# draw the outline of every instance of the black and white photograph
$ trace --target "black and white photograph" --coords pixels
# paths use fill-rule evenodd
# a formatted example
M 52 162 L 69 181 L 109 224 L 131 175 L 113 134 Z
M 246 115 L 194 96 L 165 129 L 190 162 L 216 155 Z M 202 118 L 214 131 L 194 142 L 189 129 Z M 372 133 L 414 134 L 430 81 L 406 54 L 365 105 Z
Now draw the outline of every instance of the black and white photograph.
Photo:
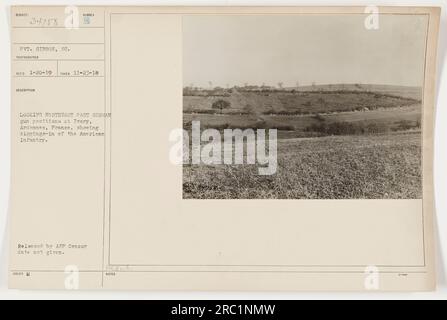
M 420 199 L 422 195 L 421 153 L 422 108 L 425 56 L 428 22 L 427 16 L 382 14 L 376 21 L 366 14 L 326 15 L 273 15 L 187 15 L 183 17 L 183 113 L 184 143 L 183 190 L 183 199 Z M 235 145 L 238 140 L 244 143 L 243 150 Z M 260 167 L 268 168 L 262 173 Z M 237 151 L 242 152 L 238 160 Z
M 121 1 L 86 4 L 80 0 L 53 5 L 37 0 L 29 5 L 16 0 L 5 0 L 0 18 L 1 59 L 0 157 L 0 300 L 117 299 L 157 300 L 148 310 L 151 319 L 213 319 L 218 318 L 291 319 L 303 314 L 294 300 L 446 299 L 447 183 L 447 90 L 443 90 L 447 80 L 447 2 L 439 0 L 366 2 L 244 1 L 140 1 L 135 6 Z

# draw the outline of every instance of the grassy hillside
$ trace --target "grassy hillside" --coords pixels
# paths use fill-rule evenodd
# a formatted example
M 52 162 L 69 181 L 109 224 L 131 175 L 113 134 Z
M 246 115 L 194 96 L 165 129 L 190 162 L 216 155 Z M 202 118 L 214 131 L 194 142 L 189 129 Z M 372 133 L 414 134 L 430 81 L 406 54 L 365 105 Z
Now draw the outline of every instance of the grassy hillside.
M 421 198 L 421 135 L 417 132 L 383 134 L 381 135 L 352 136 L 333 136 L 316 138 L 288 139 L 279 140 L 278 149 L 278 169 L 276 174 L 271 176 L 258 176 L 256 165 L 222 166 L 185 165 L 183 171 L 183 198 L 229 198 L 250 199 L 254 198 L 285 199 L 354 199 L 367 198 L 408 199 Z
M 411 99 L 422 100 L 422 88 L 420 87 L 401 86 L 389 85 L 362 84 L 333 84 L 331 85 L 318 85 L 314 87 L 310 86 L 303 86 L 298 90 L 307 91 L 319 90 L 326 91 L 335 91 L 333 90 L 342 91 L 360 91 L 373 92 L 398 96 Z M 291 90 L 294 88 L 287 88 Z
M 183 99 L 183 109 L 185 113 L 232 114 L 283 115 L 297 115 L 354 111 L 363 111 L 392 108 L 415 105 L 420 103 L 419 88 L 412 88 L 388 86 L 365 86 L 357 87 L 353 85 L 336 85 L 331 86 L 303 87 L 298 90 L 293 89 L 275 90 L 271 89 L 267 90 L 227 89 L 203 91 L 193 90 L 186 90 Z M 230 102 L 230 107 L 221 111 L 212 108 L 212 103 L 220 99 Z
M 275 128 L 279 130 L 279 138 L 287 138 L 313 136 L 318 136 L 325 135 L 318 132 L 312 134 L 312 128 L 323 124 L 328 125 L 335 123 L 353 123 L 359 126 L 369 126 L 374 125 L 379 127 L 381 132 L 411 129 L 417 129 L 420 127 L 421 111 L 420 105 L 413 105 L 413 106 L 402 108 L 394 108 L 364 112 L 349 112 L 318 115 L 305 115 L 301 116 L 279 115 L 241 115 L 237 116 L 229 114 L 184 114 L 183 119 L 184 127 L 188 129 L 192 121 L 200 121 L 202 128 L 213 128 L 217 129 L 236 128 L 244 129 L 247 128 Z

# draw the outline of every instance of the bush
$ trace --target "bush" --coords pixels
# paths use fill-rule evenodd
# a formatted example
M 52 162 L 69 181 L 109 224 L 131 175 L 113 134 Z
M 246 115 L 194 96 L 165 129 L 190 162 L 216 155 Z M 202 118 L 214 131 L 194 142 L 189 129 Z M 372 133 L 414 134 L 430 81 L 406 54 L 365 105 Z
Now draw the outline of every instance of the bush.
M 222 110 L 225 109 L 230 108 L 231 104 L 229 101 L 221 99 L 219 99 L 212 103 L 212 108 L 215 109 L 219 109 L 222 114 Z
M 317 132 L 321 134 L 328 135 L 351 135 L 372 134 L 383 133 L 388 131 L 388 127 L 384 124 L 379 124 L 374 122 L 366 124 L 362 122 L 334 122 L 330 123 L 325 123 L 315 124 L 310 126 L 305 129 L 305 131 L 310 132 Z
M 292 125 L 275 125 L 277 126 L 272 126 L 272 129 L 274 129 L 286 131 L 295 131 L 295 127 Z
M 395 122 L 396 126 L 395 129 L 396 131 L 403 130 L 408 130 L 422 127 L 420 121 L 402 120 Z
M 308 107 L 312 106 L 312 102 L 310 101 L 308 101 L 303 104 L 302 105 L 306 107 Z

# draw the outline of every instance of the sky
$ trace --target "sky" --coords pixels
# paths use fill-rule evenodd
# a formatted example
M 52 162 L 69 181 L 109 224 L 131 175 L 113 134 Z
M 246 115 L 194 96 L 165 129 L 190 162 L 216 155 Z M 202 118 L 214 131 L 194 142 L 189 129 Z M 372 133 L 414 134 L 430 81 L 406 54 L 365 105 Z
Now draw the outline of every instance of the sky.
M 421 15 L 379 15 L 379 30 L 369 30 L 364 27 L 365 14 L 353 15 L 302 15 L 298 16 L 234 15 L 189 15 L 183 17 L 183 78 L 185 86 L 209 87 L 210 80 L 213 86 L 256 85 L 276 85 L 281 81 L 285 88 L 298 85 L 349 83 L 376 84 L 411 86 L 422 86 L 423 82 L 426 35 L 428 18 Z

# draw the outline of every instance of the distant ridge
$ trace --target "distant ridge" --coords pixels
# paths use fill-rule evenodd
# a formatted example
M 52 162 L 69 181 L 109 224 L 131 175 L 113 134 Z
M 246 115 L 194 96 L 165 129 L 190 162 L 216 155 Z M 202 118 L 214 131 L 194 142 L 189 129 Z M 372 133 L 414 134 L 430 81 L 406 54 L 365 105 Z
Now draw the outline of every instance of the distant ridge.
M 385 109 L 410 106 L 420 104 L 422 95 L 422 89 L 418 87 L 413 87 L 382 85 L 342 84 L 335 85 L 319 85 L 281 88 L 252 86 L 207 89 L 184 87 L 183 110 L 187 113 L 245 113 L 268 114 L 308 114 Z M 220 99 L 230 102 L 230 108 L 223 110 L 216 110 L 212 108 L 212 103 Z

